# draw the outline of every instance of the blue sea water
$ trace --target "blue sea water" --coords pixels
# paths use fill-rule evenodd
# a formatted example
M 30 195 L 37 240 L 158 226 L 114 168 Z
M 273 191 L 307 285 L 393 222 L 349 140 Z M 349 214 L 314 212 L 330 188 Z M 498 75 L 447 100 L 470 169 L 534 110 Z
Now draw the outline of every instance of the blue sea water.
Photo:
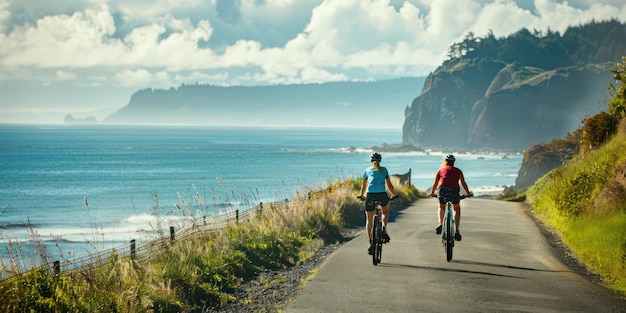
M 88 248 L 107 248 L 146 236 L 155 223 L 155 215 L 176 211 L 176 203 L 185 207 L 192 203 L 188 215 L 216 215 L 232 209 L 244 210 L 261 202 L 270 202 L 293 198 L 298 190 L 315 189 L 328 183 L 359 176 L 369 163 L 370 147 L 387 143 L 400 143 L 402 135 L 399 129 L 260 128 L 110 126 L 98 125 L 0 125 L 0 255 L 7 257 L 7 243 L 32 242 L 33 232 L 49 245 L 62 245 L 58 253 L 68 253 L 70 257 L 88 253 Z M 522 155 L 496 153 L 472 154 L 453 151 L 432 151 L 404 153 L 383 153 L 382 165 L 394 174 L 403 174 L 411 170 L 411 181 L 418 189 L 429 190 L 443 154 L 457 153 L 457 166 L 463 169 L 470 188 L 478 195 L 499 193 L 505 186 L 513 185 L 522 161 Z

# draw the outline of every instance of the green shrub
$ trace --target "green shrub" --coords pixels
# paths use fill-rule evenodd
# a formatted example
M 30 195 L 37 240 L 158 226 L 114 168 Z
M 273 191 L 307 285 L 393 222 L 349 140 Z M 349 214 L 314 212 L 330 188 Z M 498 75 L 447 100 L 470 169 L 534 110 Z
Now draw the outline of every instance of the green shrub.
M 314 236 L 309 238 L 321 238 L 326 244 L 343 241 L 342 226 L 341 216 L 339 211 L 323 210 L 319 210 L 314 212 L 310 219 L 303 223 L 299 233 L 304 236 L 309 236 L 313 235 Z
M 590 151 L 596 149 L 608 141 L 616 132 L 619 120 L 615 116 L 605 112 L 601 112 L 591 117 L 583 120 L 582 133 L 582 142 L 581 147 L 584 152 Z
M 608 104 L 609 112 L 614 116 L 619 119 L 626 118 L 626 56 L 622 56 L 622 63 L 620 64 L 618 63 L 615 68 L 611 69 L 615 81 L 615 85 L 609 83 L 609 88 L 612 92 L 613 96 Z

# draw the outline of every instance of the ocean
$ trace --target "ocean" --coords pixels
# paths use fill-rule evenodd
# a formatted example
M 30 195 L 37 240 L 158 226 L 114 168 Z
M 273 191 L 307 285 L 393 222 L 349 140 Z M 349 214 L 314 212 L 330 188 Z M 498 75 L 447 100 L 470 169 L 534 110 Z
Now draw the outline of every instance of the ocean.
M 359 176 L 369 164 L 370 146 L 401 143 L 403 133 L 398 129 L 257 128 L 122 126 L 88 125 L 5 125 L 0 125 L 0 255 L 4 261 L 9 257 L 11 246 L 32 244 L 36 236 L 49 247 L 52 254 L 72 258 L 127 243 L 132 239 L 149 240 L 161 213 L 172 219 L 171 213 L 181 211 L 176 207 L 191 208 L 185 213 L 193 216 L 216 215 L 235 209 L 244 210 L 258 204 L 295 198 L 296 193 L 321 187 L 329 183 Z M 497 194 L 506 186 L 514 185 L 523 157 L 520 153 L 462 153 L 455 151 L 428 151 L 430 152 L 383 153 L 382 164 L 393 174 L 403 174 L 411 171 L 411 181 L 418 189 L 429 190 L 444 154 L 453 153 L 458 157 L 456 165 L 463 170 L 470 188 L 476 195 Z

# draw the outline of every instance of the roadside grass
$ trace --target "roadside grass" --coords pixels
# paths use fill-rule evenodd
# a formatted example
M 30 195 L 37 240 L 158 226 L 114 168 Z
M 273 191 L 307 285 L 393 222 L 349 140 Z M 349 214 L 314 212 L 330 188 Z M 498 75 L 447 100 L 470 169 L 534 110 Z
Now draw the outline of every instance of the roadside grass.
M 585 217 L 573 220 L 569 224 L 567 228 L 566 243 L 568 246 L 577 247 L 576 251 L 579 256 L 590 269 L 606 278 L 607 286 L 626 296 L 626 283 L 624 259 L 625 244 L 626 214 L 622 213 L 612 213 L 607 215 L 592 217 Z
M 606 286 L 626 297 L 626 199 L 623 194 L 611 191 L 618 182 L 611 180 L 620 166 L 626 163 L 626 137 L 620 133 L 602 147 L 576 157 L 564 165 L 553 170 L 541 178 L 527 190 L 527 199 L 531 203 L 534 214 L 547 225 L 553 228 L 561 235 L 563 242 L 569 246 L 583 264 L 592 272 L 601 276 Z
M 344 227 L 358 227 L 353 224 L 363 222 L 362 202 L 355 198 L 361 183 L 360 179 L 348 179 L 300 191 L 293 201 L 268 205 L 246 220 L 232 223 L 223 229 L 196 233 L 165 245 L 162 249 L 144 259 L 112 254 L 103 265 L 97 267 L 88 265 L 57 275 L 50 268 L 39 268 L 15 279 L 0 282 L 0 311 L 5 312 L 197 312 L 219 308 L 234 300 L 245 304 L 249 299 L 235 299 L 234 292 L 243 282 L 255 278 L 262 270 L 288 268 L 306 261 L 325 245 L 341 243 L 344 239 Z M 411 186 L 401 185 L 399 179 L 391 178 L 394 186 L 400 195 L 399 203 L 412 202 L 424 194 Z M 270 281 L 266 284 L 279 284 L 281 281 Z

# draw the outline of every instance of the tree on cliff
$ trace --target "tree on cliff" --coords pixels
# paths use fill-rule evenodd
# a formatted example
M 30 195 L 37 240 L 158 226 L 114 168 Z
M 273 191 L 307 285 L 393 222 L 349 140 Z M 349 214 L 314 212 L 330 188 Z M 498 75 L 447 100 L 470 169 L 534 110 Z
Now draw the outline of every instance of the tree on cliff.
M 613 97 L 608 104 L 610 113 L 619 119 L 626 117 L 626 56 L 622 56 L 622 63 L 618 65 L 610 71 L 613 73 L 616 85 L 609 83 L 609 89 L 613 92 Z

